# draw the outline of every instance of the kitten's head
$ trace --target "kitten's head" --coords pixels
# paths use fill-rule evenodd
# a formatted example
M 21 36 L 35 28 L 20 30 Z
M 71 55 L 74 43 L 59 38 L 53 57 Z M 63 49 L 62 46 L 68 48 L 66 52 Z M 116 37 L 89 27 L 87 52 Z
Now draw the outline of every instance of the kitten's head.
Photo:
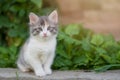
M 48 39 L 53 37 L 57 37 L 56 36 L 58 32 L 58 14 L 56 10 L 54 10 L 50 15 L 46 16 L 40 16 L 40 17 L 33 13 L 30 13 L 29 15 L 29 19 L 30 31 L 30 35 L 33 36 L 38 37 L 42 39 Z

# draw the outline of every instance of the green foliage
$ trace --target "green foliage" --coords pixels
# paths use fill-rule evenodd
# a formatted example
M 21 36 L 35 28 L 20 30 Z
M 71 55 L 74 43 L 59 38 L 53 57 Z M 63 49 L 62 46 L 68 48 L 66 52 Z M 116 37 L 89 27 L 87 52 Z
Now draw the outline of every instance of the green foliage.
M 103 37 L 101 35 L 97 34 L 98 35 L 93 35 L 93 37 L 91 41 L 91 43 L 97 46 L 100 46 L 104 41 Z
M 1 53 L 0 58 L 0 67 L 16 67 L 16 66 L 15 62 L 17 61 L 15 61 L 17 57 L 16 54 L 17 56 L 17 52 L 18 50 L 16 46 L 10 46 L 8 47 L 0 47 L 0 55 Z
M 120 69 L 120 41 L 115 41 L 113 37 L 110 35 L 104 36 L 106 35 L 96 34 L 94 33 L 90 30 L 82 28 L 84 27 L 80 24 L 72 24 L 64 26 L 59 26 L 60 29 L 59 32 L 57 40 L 58 42 L 56 53 L 56 55 L 53 66 L 52 67 L 53 69 L 64 70 L 73 70 L 86 69 L 90 69 L 98 71 L 105 71 L 109 69 Z M 50 10 L 53 8 L 41 8 L 42 6 L 42 0 L 0 0 L 0 8 L 1 6 L 0 15 L 0 67 L 16 67 L 16 64 L 15 64 L 18 54 L 20 47 L 28 36 L 29 30 L 29 29 L 26 23 L 28 22 L 28 13 L 32 11 L 39 14 L 44 14 L 50 12 Z
M 63 26 L 59 26 L 61 27 L 59 33 L 58 38 L 58 42 L 56 54 L 57 54 L 55 59 L 54 61 L 53 68 L 55 69 L 66 70 L 90 69 L 97 71 L 105 71 L 109 69 L 120 69 L 120 43 L 114 40 L 115 39 L 111 36 L 113 35 L 107 35 L 105 36 L 100 34 L 96 34 L 89 30 L 83 28 L 81 24 L 80 25 L 76 24 L 70 24 L 72 25 Z
M 67 25 L 69 26 L 65 29 L 65 33 L 69 35 L 70 36 L 76 35 L 79 34 L 79 30 L 80 32 L 79 27 L 77 24 L 73 24 L 71 25 Z M 73 26 L 74 26 L 74 27 L 73 28 Z
M 39 8 L 43 7 L 42 6 L 42 0 L 31 0 L 31 2 L 32 2 Z

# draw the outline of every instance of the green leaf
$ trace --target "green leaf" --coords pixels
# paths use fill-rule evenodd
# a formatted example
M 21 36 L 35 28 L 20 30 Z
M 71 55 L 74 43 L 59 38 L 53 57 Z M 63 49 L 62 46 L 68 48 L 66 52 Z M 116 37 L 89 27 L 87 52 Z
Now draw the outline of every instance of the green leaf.
M 116 43 L 114 41 L 110 40 L 108 41 L 107 41 L 102 45 L 105 49 L 106 48 L 110 46 L 112 46 Z
M 91 43 L 97 46 L 100 46 L 104 41 L 103 36 L 99 34 L 96 34 L 92 36 L 92 38 Z
M 64 58 L 69 59 L 69 55 L 68 57 L 67 52 L 66 54 L 64 49 L 63 51 L 63 45 L 59 44 L 58 43 L 59 46 L 57 48 L 56 53 L 63 57 Z
M 0 47 L 0 53 L 8 53 L 10 51 L 5 47 Z
M 107 53 L 106 50 L 105 50 L 102 48 L 96 48 L 96 52 L 100 54 L 104 54 L 102 53 L 106 54 Z
M 85 65 L 87 64 L 89 60 L 88 59 L 85 55 L 80 55 L 82 56 L 78 56 L 74 57 L 73 62 L 74 64 Z
M 107 63 L 112 64 L 116 63 L 116 58 L 114 58 L 108 55 L 102 54 L 100 55 Z
M 65 30 L 65 33 L 69 35 L 70 36 L 76 35 L 79 34 L 80 31 L 79 26 L 80 25 L 74 24 L 70 24 L 72 25 L 68 25 Z
M 15 0 L 18 2 L 22 3 L 26 2 L 26 0 Z
M 20 17 L 24 16 L 25 12 L 26 11 L 22 9 L 22 10 L 19 11 L 19 15 Z
M 59 41 L 65 39 L 66 37 L 65 33 L 60 31 L 58 35 L 58 39 Z
M 9 21 L 8 17 L 4 16 L 1 15 L 0 18 L 0 27 L 1 29 L 4 25 L 4 27 L 8 27 L 12 25 L 11 24 Z
M 94 59 L 92 63 L 94 66 L 95 67 L 96 66 L 100 66 L 106 63 L 105 62 L 103 59 L 100 58 L 96 59 L 98 58 Z
M 54 62 L 54 66 L 59 67 L 71 66 L 72 65 L 72 61 L 68 60 L 69 59 L 65 59 L 63 58 L 58 56 L 58 57 L 55 58 Z
M 13 46 L 11 46 L 10 45 L 9 50 L 11 52 L 11 56 L 12 55 L 16 54 L 17 50 L 17 47 Z
M 32 2 L 39 8 L 43 7 L 42 6 L 42 0 L 31 0 L 31 2 Z
M 120 50 L 117 54 L 117 58 L 119 61 L 120 63 Z
M 91 50 L 91 46 L 88 39 L 83 39 L 81 43 L 82 44 L 82 48 L 86 51 L 90 51 Z
M 11 6 L 9 10 L 13 12 L 13 13 L 17 13 L 20 9 L 21 8 L 17 5 L 12 5 L 14 6 Z
M 65 42 L 69 44 L 73 44 L 74 43 L 74 39 L 70 38 L 71 37 L 66 37 L 65 40 Z
M 11 37 L 16 37 L 18 35 L 16 30 L 15 29 L 11 29 L 8 31 L 8 35 Z
M 120 64 L 113 64 L 109 65 L 106 65 L 101 67 L 101 66 L 94 69 L 94 70 L 98 72 L 102 72 L 107 70 L 113 67 L 120 67 Z
M 20 46 L 22 42 L 22 39 L 18 37 L 16 38 L 15 39 L 14 45 L 16 46 Z
M 93 61 L 94 59 L 93 53 L 92 55 L 90 52 L 86 52 L 85 54 L 87 58 L 89 61 Z

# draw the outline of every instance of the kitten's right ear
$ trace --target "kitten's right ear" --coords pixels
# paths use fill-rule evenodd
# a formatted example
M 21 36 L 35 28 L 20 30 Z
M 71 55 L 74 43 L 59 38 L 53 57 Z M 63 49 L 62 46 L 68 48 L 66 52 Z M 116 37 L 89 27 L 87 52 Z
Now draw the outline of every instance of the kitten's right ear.
M 35 24 L 39 19 L 39 17 L 35 14 L 31 12 L 29 15 L 29 19 L 30 23 L 29 21 L 30 24 Z
M 54 10 L 48 17 L 52 22 L 57 23 L 58 23 L 58 15 L 57 10 Z

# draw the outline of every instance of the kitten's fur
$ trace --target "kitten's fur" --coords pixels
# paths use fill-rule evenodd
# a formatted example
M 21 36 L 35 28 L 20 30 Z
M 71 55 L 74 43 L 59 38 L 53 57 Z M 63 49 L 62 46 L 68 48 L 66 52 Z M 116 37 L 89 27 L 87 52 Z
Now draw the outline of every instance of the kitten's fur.
M 52 65 L 55 54 L 56 42 L 56 38 L 58 31 L 58 15 L 56 10 L 55 10 L 48 16 L 42 16 L 38 17 L 36 14 L 32 13 L 29 14 L 29 18 L 30 22 L 29 21 L 30 32 L 30 36 L 29 38 L 25 43 L 20 51 L 20 53 L 17 63 L 19 69 L 24 72 L 31 70 L 33 70 L 35 72 L 36 76 L 45 76 L 46 74 L 50 74 L 52 73 L 51 66 Z

